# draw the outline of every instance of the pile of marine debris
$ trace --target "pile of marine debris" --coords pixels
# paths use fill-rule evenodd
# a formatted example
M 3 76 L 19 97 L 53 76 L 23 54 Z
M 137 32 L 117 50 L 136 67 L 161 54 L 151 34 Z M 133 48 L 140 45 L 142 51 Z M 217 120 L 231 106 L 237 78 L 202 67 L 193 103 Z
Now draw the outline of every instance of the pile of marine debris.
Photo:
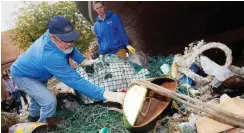
M 178 81 L 177 91 L 169 96 L 173 99 L 170 105 L 163 113 L 163 118 L 157 121 L 156 124 L 149 132 L 158 133 L 166 132 L 175 133 L 217 133 L 221 132 L 230 133 L 237 133 L 244 132 L 244 67 L 239 67 L 232 65 L 232 52 L 225 44 L 213 42 L 207 43 L 203 41 L 200 41 L 189 44 L 189 46 L 185 48 L 184 54 L 171 55 L 167 57 L 160 56 L 156 57 L 152 57 L 147 61 L 139 61 L 144 59 L 142 58 L 134 62 L 143 66 L 143 67 L 138 70 L 138 74 L 141 70 L 148 70 L 147 73 L 143 74 L 143 78 L 162 77 L 171 78 Z M 70 90 L 65 90 L 65 94 L 61 94 L 54 89 L 53 91 L 56 96 L 57 94 L 58 104 L 58 108 L 62 110 L 64 109 L 72 111 L 76 117 L 70 115 L 70 122 L 77 121 L 79 124 L 78 115 L 82 117 L 82 112 L 76 113 L 79 106 L 77 98 L 71 93 L 75 93 Z M 222 67 L 207 57 L 203 55 L 204 51 L 217 48 L 225 52 L 226 58 L 225 64 Z M 69 123 L 70 127 L 61 128 L 60 132 L 67 128 L 78 130 L 79 129 L 72 128 L 72 123 Z M 87 109 L 91 108 L 94 106 L 86 106 Z M 76 118 L 77 116 L 77 120 L 72 120 Z M 105 131 L 110 131 L 110 129 Z
M 217 132 L 235 133 L 244 132 L 243 126 L 244 120 L 244 67 L 239 67 L 232 65 L 232 51 L 225 44 L 213 42 L 207 43 L 203 41 L 200 41 L 189 44 L 185 49 L 184 54 L 171 55 L 167 57 L 159 56 L 150 58 L 149 61 L 144 61 L 142 58 L 134 62 L 141 65 L 149 71 L 146 76 L 149 78 L 156 77 L 164 77 L 171 78 L 178 81 L 177 94 L 181 94 L 186 98 L 182 101 L 173 98 L 171 105 L 163 113 L 164 117 L 156 123 L 156 126 L 148 132 L 162 133 L 160 132 L 181 133 L 219 133 Z M 226 58 L 225 65 L 221 66 L 202 54 L 203 52 L 212 49 L 217 49 L 224 51 Z M 70 105 L 66 109 L 72 109 Z
M 173 113 L 171 112 L 162 119 L 158 121 L 155 127 L 152 131 L 158 133 L 164 132 L 177 133 L 217 133 L 221 132 L 228 133 L 243 133 L 244 131 L 244 67 L 239 67 L 232 65 L 232 51 L 224 44 L 214 42 L 206 43 L 203 41 L 192 43 L 188 45 L 190 46 L 185 48 L 184 55 L 175 55 L 174 61 L 171 67 L 171 76 L 179 81 L 179 86 L 182 86 L 177 92 L 189 97 L 185 99 L 186 104 L 183 104 L 177 100 L 173 100 L 170 112 L 174 109 L 177 110 Z M 217 48 L 220 49 L 226 54 L 226 60 L 225 65 L 221 66 L 202 54 L 204 51 Z
M 149 73 L 145 76 L 149 78 L 156 77 L 165 77 L 174 79 L 178 81 L 177 94 L 182 94 L 185 99 L 181 100 L 172 98 L 173 100 L 170 107 L 164 111 L 164 117 L 156 123 L 156 127 L 148 132 L 159 132 L 157 133 L 165 132 L 176 133 L 180 132 L 185 133 L 219 133 L 217 132 L 235 133 L 244 132 L 244 99 L 244 67 L 239 67 L 232 65 L 232 50 L 222 43 L 212 42 L 207 43 L 203 41 L 199 41 L 190 44 L 186 47 L 183 55 L 179 54 L 166 57 L 160 56 L 156 57 L 152 57 L 147 61 L 137 60 L 135 63 L 142 65 L 143 69 L 147 69 Z M 226 60 L 225 65 L 221 66 L 202 54 L 205 51 L 218 48 L 226 54 Z

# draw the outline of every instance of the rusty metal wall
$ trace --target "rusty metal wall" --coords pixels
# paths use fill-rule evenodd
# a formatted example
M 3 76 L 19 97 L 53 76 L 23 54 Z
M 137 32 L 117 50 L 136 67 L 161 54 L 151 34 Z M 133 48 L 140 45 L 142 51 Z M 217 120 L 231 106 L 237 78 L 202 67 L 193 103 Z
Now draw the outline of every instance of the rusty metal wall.
M 244 40 L 244 30 L 238 30 L 244 28 L 244 2 L 198 2 L 190 1 L 192 2 L 161 1 L 153 2 L 145 1 L 106 1 L 105 3 L 108 9 L 112 10 L 120 16 L 124 25 L 131 44 L 135 47 L 151 55 L 165 55 L 174 54 L 179 52 L 183 52 L 185 46 L 190 43 L 196 40 L 205 39 L 208 41 L 219 41 L 228 45 L 230 45 L 238 41 Z M 90 10 L 90 18 L 95 22 L 96 13 L 92 10 Z M 227 39 L 226 40 L 226 35 L 231 38 Z

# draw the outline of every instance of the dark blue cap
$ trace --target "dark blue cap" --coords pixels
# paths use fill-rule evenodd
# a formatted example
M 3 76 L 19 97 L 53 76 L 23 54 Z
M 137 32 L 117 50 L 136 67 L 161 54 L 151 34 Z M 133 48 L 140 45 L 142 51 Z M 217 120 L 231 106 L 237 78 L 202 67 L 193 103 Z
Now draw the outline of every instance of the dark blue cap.
M 48 24 L 48 28 L 50 33 L 55 35 L 61 40 L 67 42 L 73 41 L 79 38 L 79 35 L 73 27 L 69 20 L 67 19 L 63 16 L 55 16 L 50 19 L 52 20 L 49 20 Z

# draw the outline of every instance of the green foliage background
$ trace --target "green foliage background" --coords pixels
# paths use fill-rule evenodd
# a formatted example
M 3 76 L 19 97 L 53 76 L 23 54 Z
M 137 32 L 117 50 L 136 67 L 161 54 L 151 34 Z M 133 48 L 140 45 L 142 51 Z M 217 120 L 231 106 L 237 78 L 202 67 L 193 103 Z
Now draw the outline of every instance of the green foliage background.
M 24 50 L 25 50 L 36 40 L 44 33 L 46 33 L 48 20 L 54 16 L 60 15 L 63 16 L 67 17 L 71 22 L 80 35 L 80 38 L 75 42 L 75 46 L 81 51 L 83 51 L 87 49 L 89 45 L 90 42 L 95 41 L 95 37 L 92 31 L 92 27 L 91 23 L 86 20 L 80 13 L 74 2 L 66 2 L 62 1 L 64 2 L 55 2 L 51 3 L 46 2 L 42 2 L 38 4 L 31 3 L 27 6 L 21 9 L 18 18 L 16 22 L 16 28 L 12 31 L 11 38 L 17 46 Z

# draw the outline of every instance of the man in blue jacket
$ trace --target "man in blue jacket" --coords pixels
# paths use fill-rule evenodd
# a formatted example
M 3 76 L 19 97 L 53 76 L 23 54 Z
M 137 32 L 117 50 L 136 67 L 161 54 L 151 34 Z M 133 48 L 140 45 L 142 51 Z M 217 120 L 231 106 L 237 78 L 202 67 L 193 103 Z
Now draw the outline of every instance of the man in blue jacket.
M 93 3 L 93 7 L 95 11 L 96 11 L 98 15 L 97 17 L 97 21 L 94 26 L 94 31 L 97 37 L 99 49 L 99 55 L 112 54 L 116 54 L 123 58 L 126 57 L 126 52 L 125 48 L 127 48 L 130 52 L 131 54 L 135 54 L 135 49 L 130 45 L 122 23 L 118 15 L 113 13 L 112 11 L 106 11 L 106 9 L 105 5 L 103 1 L 96 1 L 94 2 Z
M 31 101 L 29 111 L 30 111 L 29 116 L 33 121 L 33 118 L 39 118 L 37 122 L 45 122 L 47 117 L 50 117 L 54 115 L 56 111 L 56 97 L 52 93 L 46 86 L 47 81 L 53 76 L 72 88 L 92 98 L 99 100 L 106 100 L 114 102 L 122 103 L 124 97 L 124 93 L 107 91 L 100 87 L 89 82 L 80 76 L 74 69 L 69 66 L 67 59 L 70 57 L 76 62 L 80 64 L 87 65 L 93 64 L 92 62 L 86 59 L 77 49 L 73 47 L 73 42 L 80 37 L 79 35 L 72 26 L 69 20 L 62 16 L 54 16 L 48 23 L 48 30 L 37 40 L 12 64 L 11 69 L 11 74 L 15 83 L 21 88 L 23 88 L 25 92 L 29 94 Z

